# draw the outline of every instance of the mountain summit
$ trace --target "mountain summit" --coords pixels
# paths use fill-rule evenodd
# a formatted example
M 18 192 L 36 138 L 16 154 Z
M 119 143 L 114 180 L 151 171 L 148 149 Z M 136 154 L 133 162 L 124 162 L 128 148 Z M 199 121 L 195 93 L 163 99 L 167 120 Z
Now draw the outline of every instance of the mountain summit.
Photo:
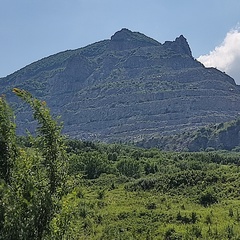
M 19 134 L 23 134 L 31 121 L 30 112 L 28 108 L 11 94 L 11 89 L 15 87 L 22 88 L 29 91 L 35 96 L 46 101 L 55 115 L 61 115 L 64 123 L 64 132 L 72 137 L 88 140 L 119 141 L 137 141 L 143 138 L 150 138 L 156 135 L 166 135 L 176 133 L 195 128 L 211 123 L 216 123 L 234 119 L 240 111 L 240 93 L 239 88 L 231 77 L 213 68 L 206 68 L 199 62 L 193 58 L 189 45 L 185 37 L 181 35 L 173 41 L 167 41 L 163 44 L 138 32 L 133 32 L 127 29 L 122 29 L 114 34 L 111 38 L 74 50 L 64 51 L 37 61 L 14 73 L 0 80 L 1 85 L 0 93 L 5 94 L 16 110 Z
M 137 32 L 133 32 L 125 28 L 123 28 L 123 29 L 115 33 L 111 38 L 111 44 L 110 44 L 113 50 L 121 50 L 132 49 L 138 47 L 156 46 L 160 45 L 160 43 L 148 37 L 143 34 Z

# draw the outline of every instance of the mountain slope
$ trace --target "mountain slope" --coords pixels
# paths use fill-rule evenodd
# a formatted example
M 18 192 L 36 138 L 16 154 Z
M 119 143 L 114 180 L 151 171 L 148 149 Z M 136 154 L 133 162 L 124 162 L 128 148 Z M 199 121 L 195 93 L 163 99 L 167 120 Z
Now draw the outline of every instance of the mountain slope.
M 187 151 L 196 152 L 200 151 L 221 150 L 229 150 L 240 151 L 240 117 L 235 120 L 231 121 L 217 124 L 213 124 L 202 127 L 194 131 L 187 131 L 179 134 L 167 136 L 156 136 L 149 139 L 144 139 L 135 144 L 140 147 L 149 148 L 156 147 L 162 150 L 169 151 Z
M 239 88 L 231 77 L 213 68 L 206 68 L 193 57 L 186 39 L 182 35 L 174 41 L 168 41 L 162 44 L 140 33 L 132 32 L 126 28 L 114 34 L 110 40 L 101 41 L 79 49 L 62 52 L 40 60 L 0 80 L 1 87 L 0 92 L 6 94 L 8 99 L 13 105 L 17 112 L 18 132 L 22 135 L 32 120 L 29 116 L 29 110 L 24 104 L 19 102 L 11 93 L 11 88 L 18 87 L 29 91 L 37 97 L 46 101 L 54 114 L 63 116 L 60 120 L 64 121 L 64 132 L 72 137 L 90 140 L 117 141 L 134 141 L 157 134 L 167 135 L 202 126 L 211 123 L 227 121 L 235 118 L 240 110 L 240 93 Z

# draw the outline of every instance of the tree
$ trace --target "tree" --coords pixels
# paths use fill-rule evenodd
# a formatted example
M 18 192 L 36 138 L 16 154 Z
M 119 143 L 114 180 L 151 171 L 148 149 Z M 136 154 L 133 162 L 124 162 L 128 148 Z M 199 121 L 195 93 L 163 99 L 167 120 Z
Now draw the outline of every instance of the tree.
M 1 97 L 0 98 L 0 151 L 0 178 L 3 179 L 8 185 L 10 182 L 10 173 L 12 168 L 17 154 L 16 139 L 15 130 L 14 117 L 10 107 L 8 105 L 6 101 L 4 96 L 3 96 Z
M 65 183 L 65 181 L 67 170 L 67 166 L 65 146 L 61 132 L 62 127 L 58 123 L 58 122 L 51 117 L 50 110 L 46 105 L 46 101 L 41 101 L 35 98 L 27 91 L 16 88 L 12 91 L 31 106 L 33 110 L 33 115 L 34 119 L 38 121 L 39 125 L 37 129 L 38 136 L 37 136 L 35 145 L 39 148 L 41 152 L 44 159 L 44 165 L 47 171 L 48 176 L 50 181 L 50 190 L 51 194 L 59 193 L 60 187 L 63 191 L 63 186 L 61 185 Z
M 23 146 L 18 150 L 16 142 L 14 118 L 11 110 L 6 102 L 4 97 L 0 97 L 0 239 L 7 239 L 11 240 L 20 239 L 37 239 L 39 240 L 51 236 L 51 222 L 58 213 L 61 212 L 61 200 L 66 192 L 65 187 L 67 180 L 68 167 L 64 142 L 64 139 L 61 134 L 61 125 L 51 117 L 50 111 L 45 102 L 38 100 L 26 91 L 14 88 L 13 92 L 32 107 L 34 119 L 38 121 L 37 136 L 31 139 L 33 144 L 30 150 Z
M 11 186 L 8 187 L 2 197 L 4 209 L 4 222 L 2 230 L 0 232 L 0 239 L 38 239 L 42 239 L 43 235 L 48 231 L 48 226 L 52 206 L 51 201 L 51 195 L 49 194 L 48 181 L 46 176 L 46 172 L 42 167 L 42 160 L 40 155 L 36 152 L 21 150 L 12 170 L 12 177 Z
M 31 94 L 26 91 L 14 88 L 13 92 L 32 107 L 34 119 L 38 121 L 39 125 L 37 129 L 37 137 L 32 139 L 34 148 L 29 152 L 22 149 L 15 163 L 7 166 L 12 170 L 11 176 L 12 180 L 11 185 L 1 199 L 4 204 L 0 204 L 5 208 L 1 212 L 4 217 L 3 224 L 3 228 L 0 235 L 0 239 L 41 239 L 49 233 L 50 229 L 50 223 L 57 211 L 59 211 L 60 201 L 65 191 L 64 185 L 66 181 L 67 168 L 67 164 L 65 148 L 63 138 L 60 133 L 62 128 L 51 116 L 49 108 L 47 108 L 46 103 L 34 98 Z
M 71 158 L 71 162 L 70 166 L 71 168 L 71 172 L 75 174 L 81 172 L 82 172 L 85 178 L 88 179 L 95 179 L 99 177 L 102 173 L 107 173 L 111 172 L 107 162 L 106 156 L 102 155 L 96 151 L 92 151 L 94 152 L 87 152 L 77 155 L 76 155 Z
M 207 190 L 206 192 L 202 193 L 199 199 L 199 203 L 205 207 L 206 207 L 213 204 L 218 202 L 218 200 L 216 196 L 212 193 L 212 191 Z
M 128 159 L 123 159 L 118 162 L 116 166 L 120 173 L 128 177 L 134 177 L 136 178 L 140 176 L 141 172 L 141 168 L 139 162 L 130 158 L 126 158 Z

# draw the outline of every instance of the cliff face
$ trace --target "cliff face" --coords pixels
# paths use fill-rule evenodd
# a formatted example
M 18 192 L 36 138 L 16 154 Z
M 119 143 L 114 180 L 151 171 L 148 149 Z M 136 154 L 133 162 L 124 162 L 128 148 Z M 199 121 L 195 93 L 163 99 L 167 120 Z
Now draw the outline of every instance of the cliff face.
M 26 128 L 31 128 L 31 121 L 29 109 L 11 94 L 11 88 L 18 87 L 29 91 L 37 97 L 46 101 L 54 114 L 63 116 L 60 120 L 64 121 L 64 132 L 72 137 L 89 140 L 120 141 L 135 141 L 158 134 L 167 135 L 191 129 L 211 123 L 227 121 L 235 118 L 240 110 L 240 91 L 232 78 L 225 74 L 213 68 L 206 68 L 192 57 L 191 50 L 185 38 L 181 36 L 172 42 L 168 41 L 162 44 L 140 33 L 132 32 L 127 29 L 123 29 L 113 35 L 110 40 L 105 40 L 80 49 L 62 52 L 38 61 L 0 80 L 0 92 L 5 94 L 16 110 L 19 128 L 18 132 L 22 134 Z

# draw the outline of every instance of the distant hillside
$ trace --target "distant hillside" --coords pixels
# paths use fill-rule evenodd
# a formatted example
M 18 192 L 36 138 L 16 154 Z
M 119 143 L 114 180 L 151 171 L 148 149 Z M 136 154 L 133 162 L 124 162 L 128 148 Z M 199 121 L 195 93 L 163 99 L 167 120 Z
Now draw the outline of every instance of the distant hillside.
M 189 131 L 174 135 L 166 136 L 156 136 L 149 139 L 145 139 L 135 144 L 142 147 L 149 148 L 156 147 L 163 150 L 172 151 L 190 151 L 194 152 L 201 151 L 224 150 L 229 150 L 240 151 L 240 117 L 239 119 L 228 122 L 217 124 L 212 124 L 198 129 L 194 131 Z
M 114 34 L 111 39 L 98 42 L 76 50 L 70 50 L 53 55 L 33 63 L 18 71 L 0 80 L 0 94 L 5 94 L 16 110 L 18 127 L 18 133 L 23 134 L 31 121 L 29 109 L 11 94 L 11 88 L 18 87 L 27 90 L 37 97 L 46 101 L 54 114 L 63 116 L 61 119 L 64 123 L 64 133 L 77 138 L 87 140 L 98 140 L 110 142 L 115 141 L 138 141 L 144 138 L 148 139 L 157 134 L 164 136 L 194 129 L 212 123 L 218 123 L 235 119 L 240 110 L 240 93 L 239 88 L 231 77 L 213 68 L 205 68 L 201 63 L 194 59 L 187 41 L 181 34 L 175 41 L 167 41 L 162 44 L 140 33 L 134 32 L 127 29 L 123 29 Z

